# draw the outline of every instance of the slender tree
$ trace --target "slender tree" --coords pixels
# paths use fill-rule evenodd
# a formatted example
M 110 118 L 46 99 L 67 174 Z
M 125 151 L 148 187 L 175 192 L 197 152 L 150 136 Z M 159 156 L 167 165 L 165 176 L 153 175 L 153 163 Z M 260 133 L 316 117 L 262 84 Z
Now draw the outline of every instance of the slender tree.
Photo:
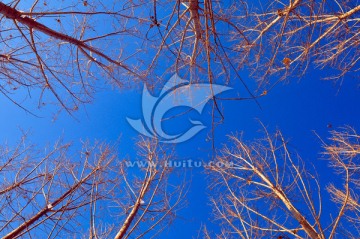
M 203 1 L 194 0 L 166 1 L 173 4 L 167 4 L 163 1 L 151 1 L 153 6 L 152 23 L 146 33 L 146 42 L 155 48 L 156 53 L 149 65 L 149 70 L 156 69 L 157 63 L 166 61 L 173 66 L 170 71 L 182 71 L 183 75 L 190 71 L 189 77 L 194 81 L 207 79 L 210 83 L 240 80 L 248 90 L 247 95 L 251 98 L 257 98 L 241 77 L 241 69 L 248 69 L 254 76 L 260 80 L 259 84 L 269 90 L 274 84 L 284 80 L 289 76 L 303 76 L 309 68 L 319 67 L 333 70 L 327 77 L 338 79 L 349 73 L 358 71 L 359 39 L 358 32 L 360 7 L 356 1 L 302 1 L 298 0 L 280 1 L 241 1 L 219 2 L 207 0 Z M 247 92 L 242 92 L 244 98 Z
M 137 28 L 128 26 L 131 19 L 136 19 L 132 14 L 133 6 L 126 6 L 116 1 L 106 4 L 95 1 L 64 1 L 60 3 L 39 0 L 28 2 L 18 0 L 8 3 L 0 2 L 1 46 L 0 56 L 1 62 L 0 66 L 1 92 L 10 99 L 19 105 L 17 101 L 18 97 L 14 97 L 14 91 L 19 90 L 35 92 L 39 99 L 38 106 L 40 107 L 48 103 L 60 103 L 63 108 L 70 112 L 78 109 L 79 105 L 90 101 L 96 87 L 101 87 L 104 83 L 96 85 L 96 79 L 102 79 L 117 86 L 127 85 L 126 77 L 130 74 L 133 80 L 141 78 L 140 73 L 136 69 L 136 64 L 132 63 L 130 67 L 125 61 L 130 53 L 135 55 L 136 49 L 124 53 L 129 46 L 130 39 L 122 40 L 122 36 L 135 34 Z
M 126 217 L 121 223 L 114 238 L 116 239 L 125 238 L 133 238 L 156 237 L 171 224 L 176 217 L 176 211 L 184 206 L 186 191 L 188 183 L 186 181 L 182 171 L 172 172 L 174 170 L 167 166 L 169 161 L 175 159 L 169 148 L 165 147 L 155 140 L 141 140 L 138 145 L 139 146 L 140 158 L 144 161 L 136 161 L 140 163 L 136 165 L 143 171 L 140 178 L 133 179 L 134 184 L 132 187 L 129 183 L 131 178 L 134 177 L 134 173 L 128 170 L 121 173 L 127 186 L 128 198 L 132 199 L 126 203 L 121 199 L 116 201 L 126 213 Z M 140 166 L 141 162 L 146 163 L 144 168 Z M 177 178 L 171 178 L 171 175 L 175 175 Z M 124 162 L 125 165 L 129 165 L 129 162 Z
M 181 206 L 185 185 L 168 184 L 169 169 L 165 167 L 160 168 L 153 166 L 168 159 L 171 155 L 166 155 L 155 143 L 148 141 L 142 141 L 140 150 L 143 154 L 141 160 L 146 163 L 141 172 L 129 174 L 131 168 L 117 158 L 115 148 L 101 143 L 92 146 L 88 143 L 83 143 L 83 148 L 79 154 L 71 154 L 70 144 L 57 143 L 53 148 L 46 148 L 43 152 L 37 151 L 33 145 L 28 145 L 24 138 L 16 147 L 12 149 L 5 145 L 1 145 L 0 175 L 2 179 L 0 186 L 0 237 L 5 239 L 22 238 L 64 238 L 68 237 L 111 238 L 141 237 L 147 234 L 156 235 L 162 231 L 176 216 L 176 210 Z
M 226 165 L 233 164 L 229 167 L 211 167 L 210 172 L 216 177 L 212 189 L 221 191 L 221 196 L 213 197 L 212 202 L 215 214 L 220 223 L 222 230 L 221 236 L 227 238 L 310 238 L 314 239 L 327 238 L 357 238 L 359 233 L 359 180 L 360 136 L 353 130 L 348 127 L 339 131 L 333 131 L 329 143 L 324 143 L 324 155 L 329 162 L 329 171 L 326 176 L 320 175 L 321 181 L 326 180 L 328 185 L 323 189 L 324 182 L 320 182 L 315 170 L 302 162 L 298 155 L 291 152 L 288 148 L 287 143 L 279 131 L 273 136 L 266 134 L 266 138 L 250 144 L 245 143 L 238 137 L 231 137 L 234 146 L 225 148 L 218 160 Z

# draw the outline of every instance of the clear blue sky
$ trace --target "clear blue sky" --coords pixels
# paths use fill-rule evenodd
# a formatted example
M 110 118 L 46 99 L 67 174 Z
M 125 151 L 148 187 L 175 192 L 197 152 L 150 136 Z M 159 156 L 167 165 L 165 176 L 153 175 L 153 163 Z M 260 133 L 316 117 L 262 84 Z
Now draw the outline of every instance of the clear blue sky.
M 225 120 L 215 130 L 215 146 L 219 148 L 228 142 L 227 135 L 239 132 L 244 132 L 244 140 L 251 140 L 262 136 L 260 121 L 272 132 L 276 129 L 280 129 L 286 138 L 290 140 L 290 146 L 298 152 L 305 162 L 312 163 L 319 168 L 320 182 L 326 184 L 327 173 L 324 161 L 317 160 L 321 151 L 320 141 L 314 133 L 314 131 L 325 139 L 328 135 L 329 129 L 328 125 L 332 124 L 332 129 L 346 125 L 352 126 L 360 132 L 360 96 L 358 78 L 346 77 L 341 85 L 332 81 L 323 81 L 322 78 L 329 74 L 329 70 L 310 69 L 302 79 L 289 79 L 289 83 L 277 86 L 264 97 L 259 100 L 261 110 L 252 100 L 240 101 L 219 101 Z M 0 124 L 1 142 L 15 143 L 21 135 L 21 130 L 30 132 L 31 143 L 38 144 L 40 148 L 45 145 L 54 143 L 57 139 L 62 138 L 66 141 L 71 141 L 79 145 L 80 139 L 101 140 L 114 143 L 120 138 L 119 152 L 121 157 L 135 158 L 135 148 L 134 144 L 139 134 L 126 122 L 126 117 L 136 118 L 141 116 L 141 100 L 142 86 L 135 89 L 114 90 L 106 89 L 96 94 L 93 103 L 87 105 L 74 114 L 75 117 L 70 117 L 65 112 L 61 113 L 57 120 L 53 121 L 52 115 L 55 111 L 54 107 L 49 107 L 42 111 L 33 111 L 41 117 L 35 117 L 25 112 L 13 104 L 3 96 L 0 96 Z M 187 169 L 192 181 L 187 197 L 188 207 L 179 212 L 178 218 L 170 229 L 169 234 L 164 234 L 162 238 L 191 238 L 199 233 L 202 225 L 208 224 L 210 230 L 219 230 L 215 225 L 211 226 L 212 215 L 206 188 L 209 183 L 203 169 Z M 167 129 L 174 132 L 185 129 L 189 126 L 187 119 L 192 118 L 203 122 L 207 128 L 191 139 L 176 146 L 178 158 L 198 160 L 207 162 L 214 157 L 210 141 L 206 140 L 211 131 L 211 102 L 209 102 L 202 115 L 192 112 L 167 123 Z M 221 95 L 231 97 L 236 96 L 236 92 L 242 89 L 242 85 L 229 85 L 235 89 Z M 256 85 L 253 80 L 248 78 L 246 72 L 239 72 L 254 90 Z M 24 105 L 29 105 L 37 101 L 35 93 L 33 99 Z M 186 81 L 186 76 L 181 75 Z M 153 93 L 158 94 L 159 90 Z

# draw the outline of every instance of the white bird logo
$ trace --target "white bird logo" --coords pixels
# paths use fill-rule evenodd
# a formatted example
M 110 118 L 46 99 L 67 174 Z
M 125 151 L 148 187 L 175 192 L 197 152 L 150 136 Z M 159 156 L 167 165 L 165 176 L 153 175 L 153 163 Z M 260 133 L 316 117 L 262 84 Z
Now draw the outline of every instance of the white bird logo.
M 199 83 L 191 84 L 187 81 L 182 79 L 176 74 L 174 74 L 162 89 L 159 96 L 155 97 L 150 94 L 145 84 L 144 86 L 142 96 L 142 107 L 143 119 L 133 119 L 127 118 L 127 120 L 132 127 L 140 133 L 148 137 L 158 138 L 161 142 L 170 143 L 180 143 L 190 139 L 206 127 L 199 121 L 190 120 L 192 127 L 184 133 L 175 135 L 170 135 L 164 132 L 162 128 L 162 124 L 163 118 L 166 112 L 176 107 L 185 106 L 189 107 L 195 110 L 200 114 L 201 114 L 206 104 L 213 96 L 225 91 L 232 89 L 232 88 L 220 85 Z

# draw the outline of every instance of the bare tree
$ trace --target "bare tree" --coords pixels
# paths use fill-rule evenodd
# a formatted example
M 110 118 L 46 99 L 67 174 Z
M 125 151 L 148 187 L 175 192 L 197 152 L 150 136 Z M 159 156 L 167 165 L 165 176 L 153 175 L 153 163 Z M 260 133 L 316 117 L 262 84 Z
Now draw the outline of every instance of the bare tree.
M 259 76 L 264 84 L 267 76 L 276 74 L 280 81 L 291 75 L 302 76 L 308 68 L 318 67 L 323 68 L 327 67 L 338 70 L 327 76 L 334 79 L 342 78 L 346 73 L 358 71 L 359 67 L 359 31 L 358 33 L 360 7 L 357 1 L 307 1 L 292 0 L 288 1 L 262 1 L 257 4 L 246 2 L 246 11 L 242 13 L 235 13 L 234 18 L 228 17 L 229 21 L 237 23 L 238 29 L 233 29 L 234 50 L 238 51 L 239 65 L 247 65 L 254 70 L 255 74 Z
M 166 11 L 165 6 L 161 1 L 153 1 L 154 5 L 153 28 L 157 28 L 160 35 L 160 46 L 155 45 L 158 50 L 149 68 L 155 66 L 158 59 L 165 56 L 173 58 L 174 66 L 171 70 L 187 69 L 182 72 L 195 72 L 192 76 L 194 80 L 201 79 L 205 75 L 210 83 L 232 81 L 236 79 L 242 81 L 251 99 L 259 96 L 254 95 L 240 76 L 240 69 L 249 69 L 255 77 L 260 79 L 260 85 L 269 90 L 275 84 L 285 79 L 289 76 L 302 76 L 308 68 L 318 67 L 323 68 L 327 67 L 339 70 L 332 72 L 329 78 L 341 78 L 349 72 L 357 72 L 359 68 L 359 36 L 358 32 L 360 7 L 357 1 L 302 1 L 298 0 L 280 1 L 238 1 L 222 2 L 190 0 L 177 2 L 170 15 L 158 17 L 159 13 Z M 148 35 L 155 37 L 157 31 L 152 29 Z M 271 74 L 277 80 L 268 85 Z M 247 95 L 243 92 L 243 98 Z
M 315 169 L 304 164 L 298 156 L 290 151 L 286 142 L 279 131 L 273 136 L 266 133 L 265 139 L 249 144 L 244 143 L 239 137 L 231 137 L 234 146 L 224 148 L 222 156 L 217 159 L 224 165 L 229 165 L 229 161 L 233 165 L 229 167 L 214 166 L 209 169 L 215 180 L 212 188 L 222 196 L 213 197 L 212 202 L 215 214 L 221 225 L 222 231 L 221 237 L 230 238 L 310 238 L 314 239 L 327 238 L 357 238 L 359 234 L 360 219 L 359 214 L 359 182 L 360 136 L 353 130 L 348 127 L 339 131 L 333 131 L 329 144 L 324 143 L 324 154 L 329 162 L 329 172 L 325 175 L 318 176 Z M 334 169 L 332 173 L 330 168 Z
M 170 172 L 166 167 L 159 169 L 148 163 L 143 172 L 134 173 L 129 177 L 127 170 L 131 169 L 119 161 L 114 147 L 99 143 L 92 146 L 88 143 L 84 143 L 82 151 L 75 158 L 71 152 L 70 144 L 57 143 L 53 148 L 47 148 L 42 152 L 37 150 L 23 139 L 13 150 L 5 145 L 1 146 L 0 174 L 1 178 L 0 191 L 0 232 L 1 238 L 64 238 L 70 236 L 94 238 L 124 238 L 142 236 L 149 233 L 155 235 L 163 230 L 176 216 L 175 212 L 181 204 L 185 185 L 177 186 L 166 183 Z M 153 143 L 141 141 L 144 159 L 157 164 L 169 157 Z
M 33 145 L 27 145 L 24 138 L 14 150 L 2 145 L 1 153 L 0 174 L 2 179 L 1 186 L 1 221 L 0 232 L 3 238 L 46 237 L 53 238 L 60 235 L 62 231 L 70 230 L 78 221 L 84 207 L 88 206 L 91 201 L 104 197 L 100 193 L 91 194 L 93 187 L 101 187 L 108 182 L 103 176 L 109 166 L 116 158 L 111 149 L 104 145 L 93 148 L 87 147 L 88 151 L 82 153 L 79 159 L 70 160 L 68 153 L 70 145 L 58 143 L 52 148 L 46 148 L 44 153 L 35 150 Z
M 19 93 L 14 96 L 14 91 L 22 91 L 22 95 L 32 95 L 26 91 L 33 92 L 39 96 L 38 106 L 40 107 L 48 103 L 60 103 L 63 108 L 70 112 L 78 109 L 79 105 L 90 101 L 93 94 L 97 87 L 101 87 L 105 83 L 97 84 L 95 80 L 105 78 L 105 81 L 117 86 L 123 86 L 127 84 L 126 77 L 131 75 L 133 81 L 142 77 L 133 62 L 130 67 L 124 62 L 130 55 L 136 54 L 136 49 L 129 51 L 125 49 L 130 46 L 130 36 L 135 34 L 137 28 L 128 26 L 132 19 L 140 20 L 133 16 L 133 6 L 126 6 L 116 1 L 106 4 L 99 1 L 67 1 L 57 2 L 36 0 L 29 2 L 17 0 L 7 4 L 0 2 L 1 43 L 0 60 L 0 78 L 3 82 L 0 89 L 2 93 L 17 104 L 20 105 Z M 127 41 L 122 41 L 122 36 L 128 36 Z
M 142 174 L 140 178 L 137 176 L 133 179 L 134 185 L 129 184 L 131 177 L 134 177 L 134 173 L 130 173 L 123 170 L 122 174 L 127 186 L 127 198 L 133 200 L 125 200 L 121 199 L 116 201 L 118 205 L 122 208 L 126 216 L 116 234 L 114 238 L 118 239 L 123 238 L 143 238 L 144 236 L 156 238 L 158 234 L 168 227 L 176 217 L 176 211 L 185 205 L 184 200 L 186 193 L 188 183 L 186 181 L 182 171 L 172 172 L 173 168 L 167 167 L 169 160 L 174 160 L 174 156 L 171 149 L 165 147 L 156 140 L 142 140 L 138 143 L 140 155 L 140 159 L 144 160 L 146 167 L 140 167 Z M 171 179 L 171 175 L 177 176 Z M 184 180 L 181 182 L 182 177 Z
M 151 18 L 153 22 L 146 35 L 149 45 L 155 48 L 155 53 L 148 65 L 148 72 L 152 72 L 157 69 L 158 62 L 167 62 L 169 66 L 168 72 L 179 72 L 192 82 L 203 81 L 207 81 L 211 84 L 219 83 L 226 84 L 231 80 L 241 80 L 245 90 L 241 92 L 241 99 L 255 99 L 260 96 L 255 96 L 248 85 L 239 74 L 233 52 L 229 47 L 231 47 L 229 40 L 231 37 L 231 32 L 228 25 L 235 27 L 237 23 L 222 19 L 219 14 L 232 14 L 232 11 L 226 3 L 216 2 L 207 0 L 203 1 L 193 0 L 182 0 L 180 1 L 175 1 L 170 12 L 168 11 L 169 5 L 161 1 L 153 1 L 153 15 Z

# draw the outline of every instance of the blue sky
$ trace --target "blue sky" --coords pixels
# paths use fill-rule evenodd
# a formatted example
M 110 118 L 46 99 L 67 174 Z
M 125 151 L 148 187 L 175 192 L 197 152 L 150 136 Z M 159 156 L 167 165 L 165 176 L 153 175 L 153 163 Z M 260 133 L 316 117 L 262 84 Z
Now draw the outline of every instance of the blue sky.
M 289 78 L 286 83 L 278 85 L 265 96 L 258 99 L 261 109 L 253 100 L 233 101 L 218 101 L 225 120 L 215 128 L 213 140 L 217 149 L 228 143 L 228 135 L 243 132 L 243 140 L 252 140 L 262 136 L 262 127 L 260 122 L 265 125 L 270 132 L 280 129 L 289 141 L 289 146 L 300 154 L 306 163 L 313 164 L 319 169 L 320 182 L 326 186 L 328 173 L 325 161 L 318 160 L 322 151 L 320 139 L 316 136 L 315 132 L 323 139 L 327 139 L 330 130 L 343 126 L 348 125 L 360 130 L 359 84 L 357 78 L 349 75 L 341 82 L 327 81 L 321 80 L 326 76 L 332 73 L 330 68 L 326 68 L 322 70 L 310 68 L 302 79 Z M 29 140 L 40 147 L 53 143 L 61 137 L 65 142 L 72 141 L 76 147 L 80 146 L 80 140 L 98 140 L 114 143 L 120 139 L 119 150 L 119 158 L 136 158 L 136 149 L 134 145 L 139 135 L 129 124 L 125 118 L 137 118 L 141 117 L 142 82 L 135 88 L 114 89 L 106 87 L 95 94 L 93 102 L 84 106 L 71 117 L 66 112 L 62 112 L 54 119 L 57 107 L 49 106 L 40 111 L 33 110 L 39 117 L 34 116 L 24 111 L 0 94 L 0 122 L 1 142 L 9 142 L 13 145 L 19 138 L 23 131 L 29 132 Z M 187 176 L 191 182 L 187 196 L 188 207 L 178 213 L 178 218 L 169 230 L 168 234 L 164 234 L 162 238 L 190 238 L 198 234 L 201 226 L 207 224 L 210 231 L 216 231 L 220 229 L 212 222 L 213 217 L 208 200 L 209 192 L 207 188 L 210 182 L 203 168 L 195 169 L 186 168 Z M 214 152 L 212 147 L 211 132 L 211 118 L 212 102 L 210 101 L 201 115 L 193 111 L 164 123 L 165 129 L 172 133 L 182 132 L 190 127 L 189 118 L 203 122 L 206 128 L 194 137 L 183 143 L 176 145 L 176 153 L 179 161 L 188 159 L 207 162 L 213 160 Z M 157 95 L 163 85 L 171 75 L 171 71 L 165 74 L 167 64 L 164 60 L 156 71 L 160 75 L 164 75 L 153 94 Z M 230 86 L 234 89 L 224 93 L 220 97 L 232 97 L 237 96 L 239 92 L 243 92 L 243 87 L 238 81 L 231 81 Z M 238 72 L 253 90 L 257 88 L 254 80 L 249 78 L 246 71 Z M 33 105 L 37 103 L 37 95 L 34 91 L 31 99 L 27 98 L 24 105 L 34 109 Z M 128 41 L 126 51 L 131 52 L 137 43 Z M 178 108 L 168 113 L 173 115 L 188 109 Z M 180 77 L 188 81 L 188 74 L 180 71 Z M 155 52 L 149 51 L 149 56 Z M 150 59 L 143 58 L 145 62 Z M 107 31 L 105 26 L 102 30 Z

